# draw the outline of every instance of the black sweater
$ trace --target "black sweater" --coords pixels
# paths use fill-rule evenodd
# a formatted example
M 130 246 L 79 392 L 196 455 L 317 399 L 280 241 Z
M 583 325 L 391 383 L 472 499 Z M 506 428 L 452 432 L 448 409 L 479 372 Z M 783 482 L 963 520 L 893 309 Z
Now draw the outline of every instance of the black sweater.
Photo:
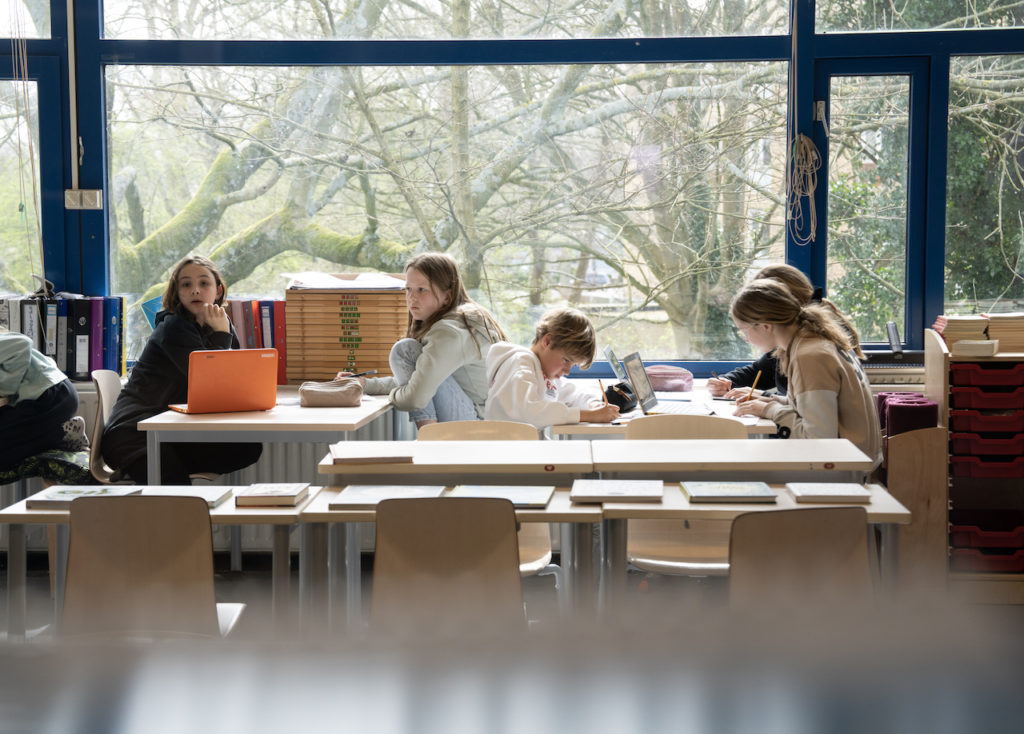
M 208 327 L 201 327 L 194 321 L 167 311 L 160 311 L 156 317 L 156 326 L 132 371 L 128 382 L 121 392 L 103 434 L 124 430 L 136 431 L 137 422 L 166 411 L 170 403 L 187 403 L 187 382 L 189 355 L 192 351 L 199 350 L 239 348 L 239 343 L 233 329 L 228 333 L 214 331 Z
M 758 381 L 757 389 L 767 390 L 775 387 L 778 395 L 787 395 L 788 378 L 778 372 L 778 360 L 769 352 L 758 358 L 754 363 L 737 368 L 719 377 L 730 380 L 733 387 L 751 387 L 759 369 L 762 375 Z

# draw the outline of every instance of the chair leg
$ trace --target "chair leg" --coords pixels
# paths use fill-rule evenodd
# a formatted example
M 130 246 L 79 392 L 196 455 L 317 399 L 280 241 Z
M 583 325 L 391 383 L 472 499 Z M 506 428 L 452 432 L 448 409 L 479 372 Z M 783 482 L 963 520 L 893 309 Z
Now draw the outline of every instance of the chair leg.
M 554 578 L 556 593 L 560 617 L 565 618 L 568 614 L 568 605 L 567 592 L 563 578 L 563 572 L 560 566 L 552 563 L 547 565 L 545 568 L 538 572 L 538 576 L 552 575 Z

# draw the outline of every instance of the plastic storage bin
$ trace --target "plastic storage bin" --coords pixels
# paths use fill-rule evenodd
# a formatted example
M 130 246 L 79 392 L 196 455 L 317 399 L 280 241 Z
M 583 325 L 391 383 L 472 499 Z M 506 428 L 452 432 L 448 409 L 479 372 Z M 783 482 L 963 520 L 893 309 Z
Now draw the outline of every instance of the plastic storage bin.
M 960 409 L 999 410 L 1024 410 L 1024 387 L 1020 387 L 1014 390 L 1001 392 L 991 391 L 985 391 L 977 387 L 950 387 L 952 407 Z
M 1008 438 L 997 438 L 983 437 L 975 433 L 951 433 L 951 440 L 952 453 L 960 455 L 993 455 L 1020 456 L 1024 455 L 1024 433 Z
M 950 552 L 950 569 L 956 571 L 985 572 L 1002 572 L 1019 573 L 1024 572 L 1024 549 L 1019 550 L 1012 554 L 986 554 L 979 550 L 971 548 L 953 548 Z
M 1024 384 L 1024 363 L 1019 363 L 1009 367 L 1000 366 L 1001 363 L 994 363 L 987 365 L 969 363 L 967 364 L 950 364 L 952 385 L 971 386 L 1019 386 Z
M 983 413 L 976 410 L 951 410 L 949 414 L 950 420 L 950 427 L 953 431 L 974 432 L 1019 432 L 1024 433 L 1024 410 L 1001 413 L 1003 414 Z
M 1005 531 L 983 530 L 979 526 L 953 525 L 950 529 L 950 541 L 951 545 L 963 548 L 1024 548 L 1024 526 Z
M 977 456 L 950 456 L 950 472 L 953 477 L 990 478 L 1024 478 L 1024 456 L 1008 461 L 998 461 L 984 460 Z

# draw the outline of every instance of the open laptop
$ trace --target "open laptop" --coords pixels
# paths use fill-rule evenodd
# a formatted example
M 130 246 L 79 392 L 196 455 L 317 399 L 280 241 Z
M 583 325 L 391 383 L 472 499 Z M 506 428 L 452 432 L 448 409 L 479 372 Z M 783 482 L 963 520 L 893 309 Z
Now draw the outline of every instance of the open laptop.
M 637 351 L 623 358 L 623 366 L 631 384 L 642 412 L 646 415 L 670 413 L 677 414 L 709 414 L 709 410 L 705 406 L 688 402 L 677 402 L 659 401 L 647 375 L 644 364 Z
M 175 404 L 167 406 L 173 410 L 187 414 L 268 410 L 275 406 L 278 362 L 276 349 L 264 349 L 212 350 L 195 350 L 189 356 L 187 405 Z
M 604 353 L 618 382 L 625 382 L 629 380 L 626 373 L 611 346 L 605 346 Z

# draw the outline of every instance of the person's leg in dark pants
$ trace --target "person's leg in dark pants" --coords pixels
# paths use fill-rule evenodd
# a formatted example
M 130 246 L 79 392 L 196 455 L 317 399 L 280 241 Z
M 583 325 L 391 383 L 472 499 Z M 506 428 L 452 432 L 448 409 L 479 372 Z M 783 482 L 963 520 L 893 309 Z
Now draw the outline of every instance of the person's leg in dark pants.
M 78 395 L 71 383 L 66 380 L 43 392 L 37 399 L 23 400 L 15 404 L 0 407 L 0 469 L 12 468 L 26 458 L 47 450 L 63 448 L 64 438 L 63 424 L 78 412 Z

